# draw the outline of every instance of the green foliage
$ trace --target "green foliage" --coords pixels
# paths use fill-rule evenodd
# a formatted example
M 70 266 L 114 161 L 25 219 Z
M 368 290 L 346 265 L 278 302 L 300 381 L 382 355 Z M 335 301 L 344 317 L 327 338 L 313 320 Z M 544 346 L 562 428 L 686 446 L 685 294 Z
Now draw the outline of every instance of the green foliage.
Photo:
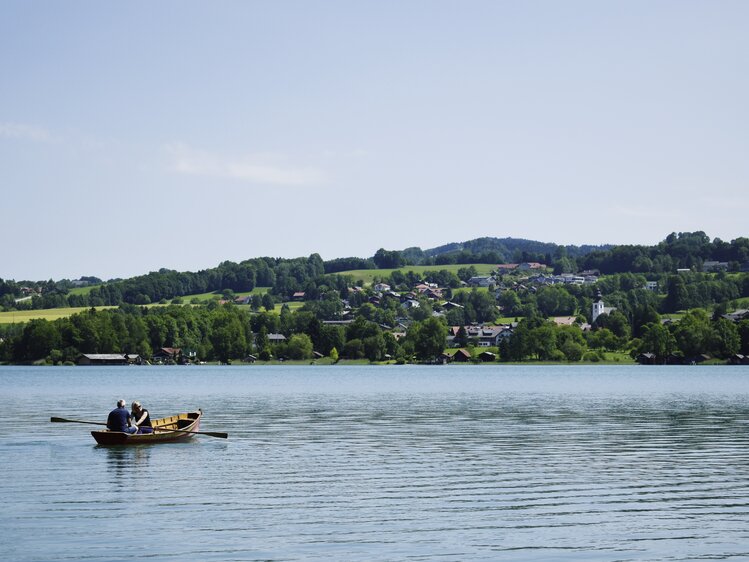
M 577 306 L 577 301 L 567 290 L 560 286 L 549 286 L 541 289 L 538 293 L 536 301 L 539 312 L 545 316 L 569 316 L 574 314 Z
M 382 269 L 393 268 L 398 268 L 406 264 L 399 251 L 388 251 L 381 248 L 375 253 L 373 260 L 377 267 Z
M 674 337 L 671 333 L 668 328 L 659 323 L 652 323 L 645 326 L 641 340 L 639 352 L 644 353 L 653 353 L 659 362 L 665 362 L 668 356 L 672 354 L 677 347 L 677 343 Z
M 714 355 L 723 358 L 727 358 L 734 354 L 738 353 L 742 346 L 740 333 L 738 327 L 732 322 L 723 318 L 719 318 L 713 325 L 713 344 L 712 351 Z
M 564 356 L 567 361 L 572 362 L 577 362 L 581 360 L 585 352 L 585 347 L 577 342 L 571 340 L 567 340 L 561 344 L 560 349 Z
M 599 351 L 590 351 L 585 353 L 582 359 L 587 362 L 597 363 L 605 360 L 605 356 Z
M 311 338 L 306 334 L 301 333 L 292 335 L 288 342 L 286 351 L 289 359 L 298 360 L 308 359 L 312 357 L 313 353 L 313 347 Z
M 411 326 L 407 334 L 407 338 L 413 346 L 414 353 L 417 359 L 424 361 L 433 360 L 443 352 L 445 347 L 447 335 L 447 326 L 443 321 L 437 318 L 431 317 L 419 322 L 414 322 Z

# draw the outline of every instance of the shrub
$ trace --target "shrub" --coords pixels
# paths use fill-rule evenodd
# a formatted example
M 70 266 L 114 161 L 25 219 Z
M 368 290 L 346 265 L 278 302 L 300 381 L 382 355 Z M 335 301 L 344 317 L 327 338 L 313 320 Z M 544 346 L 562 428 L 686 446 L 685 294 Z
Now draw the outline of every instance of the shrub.
M 583 359 L 585 361 L 591 362 L 595 363 L 600 362 L 601 359 L 599 354 L 597 352 L 591 351 L 584 354 Z

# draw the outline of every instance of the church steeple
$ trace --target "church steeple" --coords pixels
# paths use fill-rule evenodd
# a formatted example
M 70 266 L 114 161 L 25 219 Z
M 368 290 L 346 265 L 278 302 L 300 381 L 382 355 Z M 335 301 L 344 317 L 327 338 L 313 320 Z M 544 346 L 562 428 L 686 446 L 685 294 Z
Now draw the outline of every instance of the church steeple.
M 598 289 L 594 300 L 592 306 L 591 323 L 594 323 L 599 316 L 604 313 L 604 303 L 602 299 L 602 295 L 600 289 Z

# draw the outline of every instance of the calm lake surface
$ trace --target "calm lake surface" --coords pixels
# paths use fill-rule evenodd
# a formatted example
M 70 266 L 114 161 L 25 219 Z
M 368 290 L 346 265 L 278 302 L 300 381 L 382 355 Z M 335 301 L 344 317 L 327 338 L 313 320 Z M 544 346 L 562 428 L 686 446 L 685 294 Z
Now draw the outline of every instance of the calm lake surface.
M 9 561 L 122 560 L 333 560 L 352 561 L 595 560 L 612 561 L 749 559 L 749 367 L 560 367 L 506 366 L 281 367 L 164 367 L 62 368 L 0 367 L 0 393 L 4 403 L 0 427 L 0 559 Z M 155 418 L 200 407 L 205 412 L 201 430 L 229 432 L 228 441 L 201 435 L 187 443 L 132 447 L 97 447 L 87 425 L 49 423 L 50 416 L 103 421 L 117 399 L 140 400 Z

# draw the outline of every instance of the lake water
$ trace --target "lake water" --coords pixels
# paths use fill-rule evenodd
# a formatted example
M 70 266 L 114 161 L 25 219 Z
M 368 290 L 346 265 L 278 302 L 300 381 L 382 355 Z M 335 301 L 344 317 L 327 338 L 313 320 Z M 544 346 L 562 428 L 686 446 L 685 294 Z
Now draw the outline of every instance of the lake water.
M 612 561 L 749 559 L 749 367 L 536 367 L 532 366 L 362 367 L 231 367 L 56 368 L 0 367 L 0 386 L 3 403 L 0 427 L 0 559 L 9 561 L 220 560 L 462 561 L 487 560 L 593 560 Z M 186 443 L 131 447 L 96 447 L 88 425 L 48 423 L 50 416 L 103 421 L 118 398 L 142 401 L 155 418 L 200 407 L 205 412 L 201 430 L 229 432 L 229 440 L 200 436 Z

